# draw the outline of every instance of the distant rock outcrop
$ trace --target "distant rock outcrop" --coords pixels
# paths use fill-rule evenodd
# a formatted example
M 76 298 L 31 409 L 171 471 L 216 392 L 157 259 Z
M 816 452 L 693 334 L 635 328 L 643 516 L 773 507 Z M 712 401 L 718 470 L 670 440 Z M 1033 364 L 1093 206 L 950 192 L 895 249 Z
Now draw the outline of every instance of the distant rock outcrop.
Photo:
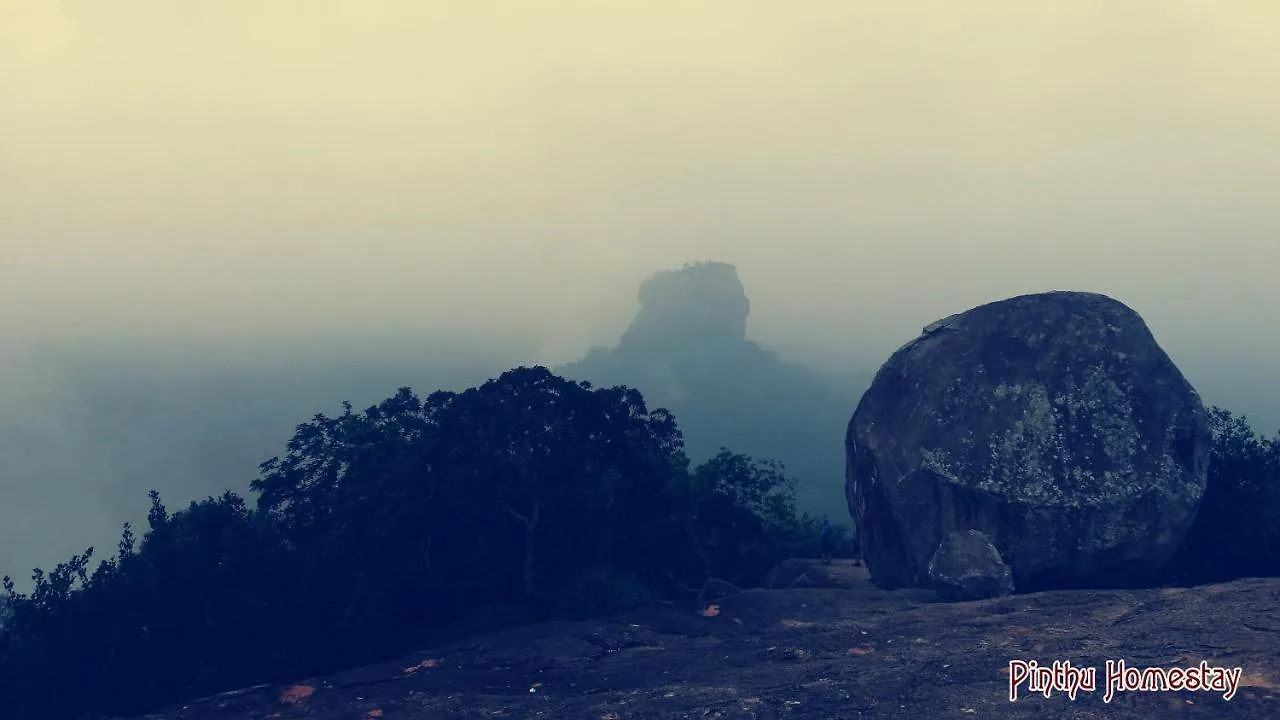
M 641 350 L 664 347 L 669 350 L 711 345 L 722 347 L 732 347 L 746 342 L 746 330 L 750 304 L 741 281 L 734 266 L 723 262 L 707 262 L 689 265 L 679 270 L 657 272 L 645 280 L 639 288 L 640 309 L 629 327 L 619 340 L 619 351 Z
M 894 353 L 879 371 L 848 425 L 846 495 L 872 579 L 883 588 L 932 586 L 927 566 L 944 536 L 973 528 L 985 533 L 1008 563 L 1019 593 L 1055 588 L 1136 586 L 1157 582 L 1185 535 L 1204 492 L 1210 439 L 1207 416 L 1198 395 L 1156 342 L 1142 319 L 1124 304 L 1096 293 L 1056 292 L 1018 297 L 986 305 L 930 325 L 923 334 Z
M 594 348 L 584 359 L 555 370 L 560 375 L 601 385 L 624 384 L 641 390 L 649 407 L 665 407 L 674 413 L 685 436 L 687 452 L 696 463 L 711 457 L 722 447 L 760 459 L 773 459 L 783 463 L 788 474 L 799 479 L 797 502 L 801 509 L 818 515 L 844 507 L 842 430 L 858 394 L 865 388 L 869 378 L 829 376 L 784 359 L 752 342 L 746 333 L 750 303 L 736 269 L 730 264 L 708 261 L 654 274 L 642 283 L 639 291 L 640 309 L 615 348 Z
M 1011 594 L 1013 587 L 1011 571 L 987 536 L 976 529 L 951 533 L 943 539 L 928 565 L 929 576 L 940 599 L 946 602 L 962 602 L 1002 597 Z

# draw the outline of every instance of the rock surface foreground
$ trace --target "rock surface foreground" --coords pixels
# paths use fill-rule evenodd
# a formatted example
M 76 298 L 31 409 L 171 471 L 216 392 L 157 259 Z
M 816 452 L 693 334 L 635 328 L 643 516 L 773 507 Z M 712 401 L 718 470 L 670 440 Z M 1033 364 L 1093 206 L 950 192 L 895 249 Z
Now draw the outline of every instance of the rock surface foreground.
M 749 590 L 700 613 L 687 608 L 650 608 L 596 621 L 546 624 L 496 633 L 383 664 L 214 696 L 146 717 L 150 720 L 240 720 L 247 718 L 346 720 L 541 718 L 575 720 L 626 720 L 830 718 L 1135 718 L 1139 717 L 1240 718 L 1280 717 L 1280 654 L 1274 641 L 1280 625 L 1273 611 L 1280 596 L 1280 579 L 1250 580 L 1190 589 L 1084 590 L 1038 593 L 970 603 L 933 603 L 932 592 L 917 590 L 884 591 L 872 586 L 862 568 L 844 567 L 842 574 L 861 574 L 854 586 L 840 589 Z M 1242 670 L 1232 699 L 1211 691 L 1118 692 L 1105 703 L 1105 662 L 1122 658 L 1139 668 L 1193 667 L 1202 662 Z M 1022 659 L 1048 665 L 1057 659 L 1096 669 L 1098 686 L 1071 699 L 1057 690 L 1049 698 L 1021 687 L 1017 702 L 1009 701 L 1009 661 Z

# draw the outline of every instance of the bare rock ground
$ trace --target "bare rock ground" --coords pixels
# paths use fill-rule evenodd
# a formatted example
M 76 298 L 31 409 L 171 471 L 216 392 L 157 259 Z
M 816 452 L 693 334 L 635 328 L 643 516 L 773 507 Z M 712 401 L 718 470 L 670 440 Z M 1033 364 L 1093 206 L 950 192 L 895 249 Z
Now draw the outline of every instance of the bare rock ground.
M 495 633 L 392 662 L 283 685 L 260 686 L 208 698 L 147 716 L 146 720 L 316 719 L 323 720 L 528 718 L 614 720 L 828 718 L 1106 718 L 1159 717 L 1280 718 L 1280 579 L 1251 579 L 1194 588 L 1054 591 L 949 605 L 923 590 L 881 591 L 870 584 L 864 568 L 838 560 L 819 569 L 846 587 L 750 590 L 703 608 L 654 607 L 595 621 L 544 624 Z M 1242 669 L 1237 690 L 1229 701 L 1216 691 L 1120 691 L 1105 703 L 1106 661 L 1123 659 L 1130 667 L 1188 667 L 1200 664 Z M 1068 661 L 1078 668 L 1096 667 L 1096 690 L 1079 690 L 1074 700 L 1056 691 L 1049 698 L 1022 687 L 1015 703 L 1010 701 L 1009 660 Z

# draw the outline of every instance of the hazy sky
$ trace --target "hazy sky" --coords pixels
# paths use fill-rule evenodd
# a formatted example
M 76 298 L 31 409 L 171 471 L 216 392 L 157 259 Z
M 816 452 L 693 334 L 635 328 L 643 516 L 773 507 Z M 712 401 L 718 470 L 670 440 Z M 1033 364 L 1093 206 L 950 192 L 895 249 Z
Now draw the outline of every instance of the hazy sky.
M 589 339 L 607 340 L 634 305 L 635 281 L 654 269 L 706 257 L 737 263 L 754 301 L 753 329 L 762 336 L 796 333 L 904 338 L 922 321 L 1011 293 L 1055 287 L 1101 290 L 1131 302 L 1172 346 L 1206 343 L 1230 352 L 1279 352 L 1280 210 L 1280 10 L 1271 0 L 1029 3 L 1018 0 L 863 2 L 842 0 L 798 2 L 375 2 L 0 0 L 0 274 L 6 328 L 39 325 L 71 333 L 93 326 L 235 334 L 272 327 L 435 325 L 484 322 L 497 330 L 536 326 L 559 355 L 571 356 Z
M 1016 0 L 804 0 L 800 2 L 319 0 L 0 0 L 0 328 L 11 352 L 52 338 L 75 344 L 95 334 L 245 343 L 260 336 L 451 330 L 538 340 L 540 361 L 559 362 L 614 340 L 635 308 L 637 282 L 654 270 L 708 258 L 737 264 L 752 300 L 751 333 L 761 340 L 877 362 L 933 319 L 1003 296 L 1052 288 L 1103 291 L 1134 306 L 1206 398 L 1280 427 L 1280 6 L 1272 0 L 1130 0 L 1051 2 Z

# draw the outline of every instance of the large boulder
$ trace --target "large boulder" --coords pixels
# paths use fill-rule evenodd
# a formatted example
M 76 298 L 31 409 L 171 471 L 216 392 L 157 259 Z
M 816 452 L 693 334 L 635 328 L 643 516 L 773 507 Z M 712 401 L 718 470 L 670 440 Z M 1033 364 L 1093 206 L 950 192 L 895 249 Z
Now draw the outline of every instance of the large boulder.
M 931 587 L 927 565 L 942 539 L 952 532 L 976 529 L 988 536 L 1011 567 L 1014 584 L 1021 593 L 1054 588 L 1142 586 L 1158 582 L 1195 516 L 1205 485 L 1210 438 L 1207 416 L 1199 396 L 1156 342 L 1141 318 L 1126 305 L 1100 294 L 1053 292 L 1018 297 L 985 305 L 934 323 L 887 360 L 857 407 L 846 434 L 846 496 L 872 580 L 881 587 Z
M 947 602 L 959 602 L 1001 597 L 1011 594 L 1013 590 L 1012 574 L 996 547 L 984 533 L 975 530 L 951 533 L 945 537 L 929 562 L 928 569 L 930 578 L 940 599 Z

